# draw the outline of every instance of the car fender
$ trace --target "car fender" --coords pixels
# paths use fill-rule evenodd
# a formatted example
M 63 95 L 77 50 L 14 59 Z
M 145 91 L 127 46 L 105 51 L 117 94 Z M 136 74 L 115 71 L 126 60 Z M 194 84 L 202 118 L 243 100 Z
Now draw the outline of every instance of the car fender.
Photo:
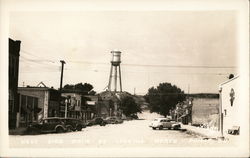
M 66 129 L 64 126 L 60 125 L 56 125 L 55 127 L 55 131 L 58 127 L 62 127 L 65 131 Z
M 152 127 L 158 127 L 163 126 L 163 124 L 159 122 L 155 123 L 154 124 L 153 122 Z
M 173 126 L 172 127 L 178 126 L 182 126 L 180 124 L 176 123 L 175 123 L 171 125 Z

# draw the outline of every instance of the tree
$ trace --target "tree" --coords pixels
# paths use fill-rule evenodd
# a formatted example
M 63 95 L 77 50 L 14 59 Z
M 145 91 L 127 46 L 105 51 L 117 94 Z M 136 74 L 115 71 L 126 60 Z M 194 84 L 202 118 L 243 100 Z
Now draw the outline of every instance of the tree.
M 169 83 L 160 83 L 156 88 L 152 87 L 148 89 L 148 93 L 144 96 L 149 105 L 150 112 L 155 112 L 160 114 L 166 117 L 168 114 L 169 116 L 169 110 L 175 107 L 175 105 L 179 102 L 180 102 L 184 101 L 185 97 L 185 95 L 183 91 L 179 88 L 174 85 L 172 85 Z
M 90 94 L 93 95 L 97 93 L 93 90 L 93 86 L 91 84 L 87 83 L 81 84 L 83 83 L 79 83 L 77 84 L 66 84 L 63 88 L 63 90 L 67 90 L 78 91 L 86 94 Z
M 123 114 L 127 116 L 130 116 L 139 112 L 141 112 L 141 109 L 139 105 L 137 104 L 136 103 L 133 97 L 131 96 L 126 96 L 122 98 L 121 101 L 121 109 L 123 110 Z

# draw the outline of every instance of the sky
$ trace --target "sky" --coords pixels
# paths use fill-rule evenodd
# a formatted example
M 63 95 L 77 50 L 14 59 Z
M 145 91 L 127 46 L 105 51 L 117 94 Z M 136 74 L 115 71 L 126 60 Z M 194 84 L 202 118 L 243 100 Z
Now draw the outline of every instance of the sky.
M 61 60 L 65 60 L 63 84 L 89 83 L 93 85 L 95 91 L 99 92 L 103 91 L 108 84 L 111 62 L 111 50 L 118 50 L 122 52 L 121 57 L 121 64 L 122 82 L 123 90 L 133 93 L 145 95 L 150 87 L 156 87 L 159 83 L 168 82 L 180 88 L 186 93 L 218 93 L 219 84 L 227 80 L 230 73 L 237 75 L 238 71 L 237 60 L 238 56 L 237 39 L 237 14 L 232 11 L 94 11 L 70 12 L 66 11 L 60 12 L 40 12 L 11 12 L 9 22 L 9 37 L 15 40 L 21 40 L 19 76 L 19 86 L 28 85 L 35 86 L 41 81 L 50 87 L 59 88 L 60 84 Z

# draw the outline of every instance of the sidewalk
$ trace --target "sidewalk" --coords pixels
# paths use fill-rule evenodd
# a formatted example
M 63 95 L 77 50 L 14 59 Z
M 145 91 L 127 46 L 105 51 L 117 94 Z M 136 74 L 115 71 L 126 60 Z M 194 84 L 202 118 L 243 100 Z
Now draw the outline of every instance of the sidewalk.
M 192 126 L 190 125 L 183 125 L 182 123 L 182 128 L 187 130 L 187 132 L 188 132 L 204 137 L 204 139 L 218 139 L 216 138 L 220 137 L 220 133 L 221 132 L 210 129 L 199 127 Z
M 187 131 L 188 133 L 198 135 L 202 137 L 204 138 L 202 139 L 221 139 L 221 135 L 220 131 L 209 129 L 207 128 L 197 127 L 189 125 L 183 125 L 182 123 L 182 129 L 188 130 Z M 225 133 L 223 135 L 223 140 L 225 140 L 233 142 L 239 142 L 241 138 L 240 139 L 240 135 L 233 135 Z
M 13 129 L 9 129 L 9 135 L 21 135 L 25 134 L 26 128 L 22 127 L 22 128 Z

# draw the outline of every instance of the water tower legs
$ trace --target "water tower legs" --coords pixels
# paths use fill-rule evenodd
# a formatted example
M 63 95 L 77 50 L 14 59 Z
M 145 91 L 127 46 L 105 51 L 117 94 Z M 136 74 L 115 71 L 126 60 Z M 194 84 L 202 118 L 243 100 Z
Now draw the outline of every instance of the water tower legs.
M 120 88 L 120 92 L 122 92 L 122 85 L 121 76 L 121 72 L 120 65 L 116 66 L 112 65 L 111 66 L 109 79 L 108 90 L 111 91 L 112 85 L 111 87 L 112 83 L 112 77 L 114 81 L 114 92 L 117 92 L 117 80 L 119 76 Z M 118 67 L 119 71 L 118 73 L 117 67 Z M 114 72 L 113 71 L 114 68 Z M 114 75 L 112 74 L 114 73 Z
M 115 94 L 117 91 L 117 80 L 118 76 L 117 73 L 119 73 L 120 88 L 120 92 L 122 92 L 121 74 L 120 66 L 121 60 L 121 52 L 119 51 L 111 51 L 112 57 L 111 63 L 111 67 L 109 79 L 108 90 L 111 91 L 112 77 L 114 77 L 114 90 Z M 119 72 L 117 72 L 117 67 L 119 67 Z M 114 70 L 114 76 L 113 75 L 113 68 Z
M 120 92 L 122 92 L 122 84 L 121 77 L 121 73 L 120 64 L 119 67 L 119 73 L 120 85 Z
M 115 81 L 114 85 L 115 83 L 114 88 L 115 86 L 114 90 L 116 94 L 117 88 L 117 66 L 113 67 L 115 68 L 115 74 L 114 79 Z
M 112 75 L 113 65 L 111 65 L 110 73 L 108 86 L 108 90 L 112 90 L 111 89 Z

